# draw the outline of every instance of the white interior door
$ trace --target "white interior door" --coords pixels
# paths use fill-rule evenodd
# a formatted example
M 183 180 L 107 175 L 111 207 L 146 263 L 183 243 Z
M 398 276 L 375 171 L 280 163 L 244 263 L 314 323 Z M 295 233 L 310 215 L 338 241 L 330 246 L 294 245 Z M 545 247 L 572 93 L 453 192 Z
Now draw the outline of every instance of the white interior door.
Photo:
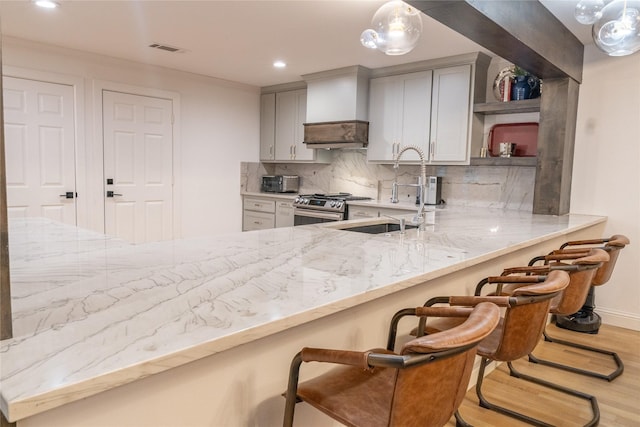
M 109 235 L 117 236 L 133 243 L 140 243 L 172 239 L 173 191 L 173 167 L 172 100 L 109 91 L 105 90 L 103 96 L 104 177 L 105 181 L 105 232 Z
M 76 225 L 76 190 L 74 92 L 73 86 L 4 76 L 3 81 L 7 191 L 8 217 L 45 217 L 69 224 Z

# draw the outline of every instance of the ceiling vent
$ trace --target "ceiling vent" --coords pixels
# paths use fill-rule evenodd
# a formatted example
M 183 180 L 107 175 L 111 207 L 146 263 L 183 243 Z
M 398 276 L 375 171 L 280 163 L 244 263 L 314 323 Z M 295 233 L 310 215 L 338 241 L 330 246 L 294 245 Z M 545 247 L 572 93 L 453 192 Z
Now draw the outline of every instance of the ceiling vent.
M 167 45 L 165 44 L 154 43 L 148 46 L 155 49 L 157 49 L 167 51 L 173 53 L 181 53 L 186 52 L 186 50 L 181 48 L 176 47 Z

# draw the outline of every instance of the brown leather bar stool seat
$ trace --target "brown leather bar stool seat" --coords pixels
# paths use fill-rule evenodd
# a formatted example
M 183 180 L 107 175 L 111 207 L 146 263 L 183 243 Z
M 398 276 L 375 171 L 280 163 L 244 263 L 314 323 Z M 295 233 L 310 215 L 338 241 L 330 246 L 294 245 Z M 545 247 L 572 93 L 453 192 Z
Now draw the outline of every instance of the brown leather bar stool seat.
M 448 304 L 454 306 L 465 306 L 487 301 L 494 302 L 505 310 L 497 328 L 478 345 L 478 353 L 481 359 L 476 388 L 480 406 L 537 426 L 550 427 L 554 425 L 508 408 L 489 402 L 482 391 L 485 369 L 491 361 L 507 362 L 511 375 L 521 379 L 531 381 L 530 377 L 520 374 L 514 375 L 511 362 L 529 354 L 538 343 L 545 326 L 551 301 L 565 291 L 570 281 L 569 274 L 561 270 L 549 271 L 546 276 L 534 275 L 509 275 L 487 278 L 479 283 L 478 288 L 481 292 L 486 285 L 495 285 L 496 289 L 488 295 L 445 297 L 431 299 L 424 305 Z M 541 380 L 535 379 L 535 382 L 563 393 L 589 401 L 593 416 L 587 425 L 592 426 L 598 423 L 600 415 L 596 397 Z M 421 322 L 416 332 L 419 336 L 424 331 L 432 333 L 451 326 L 455 319 L 438 319 L 434 321 Z M 510 295 L 500 295 L 500 287 L 514 287 Z M 460 414 L 456 414 L 457 426 L 468 426 Z M 535 406 L 535 396 L 531 396 L 530 404 Z
M 596 248 L 564 249 L 556 250 L 545 256 L 537 257 L 531 260 L 529 271 L 539 273 L 543 270 L 564 269 L 571 269 L 578 265 L 577 270 L 569 271 L 571 281 L 563 295 L 553 302 L 549 311 L 556 316 L 564 316 L 574 313 L 582 308 L 594 285 L 599 286 L 607 282 L 611 276 L 612 271 L 621 249 L 629 242 L 625 236 L 615 236 L 608 240 L 611 244 L 602 249 Z M 530 362 L 609 381 L 613 380 L 622 374 L 624 370 L 624 364 L 616 352 L 559 339 L 551 337 L 545 329 L 543 335 L 545 341 L 605 355 L 611 357 L 616 366 L 612 372 L 605 374 L 540 358 L 531 353 L 528 358 Z M 602 240 L 584 240 L 577 243 L 600 241 Z M 505 275 L 516 270 L 507 268 Z M 540 262 L 544 262 L 543 266 L 534 266 Z M 521 268 L 516 271 L 527 271 L 527 268 Z M 509 288 L 505 288 L 504 292 L 509 292 Z
M 496 305 L 486 302 L 471 308 L 427 308 L 423 307 L 402 310 L 395 315 L 391 323 L 387 349 L 375 349 L 363 352 L 310 348 L 304 348 L 292 360 L 286 397 L 284 426 L 292 426 L 296 401 L 305 401 L 330 417 L 348 426 L 373 427 L 392 426 L 421 427 L 442 426 L 447 423 L 463 400 L 473 367 L 477 344 L 491 333 L 498 323 L 500 311 Z M 408 315 L 415 316 L 452 316 L 463 319 L 454 328 L 435 334 L 414 339 L 403 345 L 399 354 L 393 352 L 398 321 Z M 322 362 L 344 365 L 298 385 L 299 370 L 302 362 Z

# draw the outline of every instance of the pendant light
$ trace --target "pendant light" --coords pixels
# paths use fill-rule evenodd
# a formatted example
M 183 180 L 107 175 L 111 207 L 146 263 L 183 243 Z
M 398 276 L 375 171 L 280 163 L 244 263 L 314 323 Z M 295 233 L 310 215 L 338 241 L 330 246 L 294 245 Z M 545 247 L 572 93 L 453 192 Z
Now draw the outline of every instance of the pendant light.
M 604 0 L 582 0 L 576 5 L 575 14 L 577 21 L 586 24 L 592 24 L 592 35 L 594 42 L 599 49 L 611 56 L 625 56 L 640 51 L 640 0 L 614 0 L 605 4 Z
M 422 29 L 422 22 L 419 10 L 401 1 L 391 1 L 386 3 L 378 9 L 374 15 L 371 23 L 373 28 L 363 31 L 360 38 L 361 42 L 365 47 L 378 50 L 388 55 L 401 55 L 410 52 L 416 45 L 420 37 Z
M 595 23 L 602 15 L 602 10 L 605 5 L 605 0 L 580 0 L 576 6 L 574 14 L 577 21 L 585 25 L 590 25 Z

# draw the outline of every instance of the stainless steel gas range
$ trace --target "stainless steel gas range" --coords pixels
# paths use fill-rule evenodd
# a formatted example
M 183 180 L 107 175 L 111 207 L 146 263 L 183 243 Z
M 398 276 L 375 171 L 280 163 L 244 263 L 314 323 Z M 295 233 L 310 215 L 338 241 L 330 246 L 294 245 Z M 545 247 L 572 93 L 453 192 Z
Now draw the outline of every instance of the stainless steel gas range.
M 298 195 L 293 203 L 294 211 L 294 226 L 345 220 L 348 218 L 348 201 L 359 200 L 369 200 L 372 198 L 366 197 L 353 196 L 349 193 L 336 193 L 334 194 L 320 194 Z

